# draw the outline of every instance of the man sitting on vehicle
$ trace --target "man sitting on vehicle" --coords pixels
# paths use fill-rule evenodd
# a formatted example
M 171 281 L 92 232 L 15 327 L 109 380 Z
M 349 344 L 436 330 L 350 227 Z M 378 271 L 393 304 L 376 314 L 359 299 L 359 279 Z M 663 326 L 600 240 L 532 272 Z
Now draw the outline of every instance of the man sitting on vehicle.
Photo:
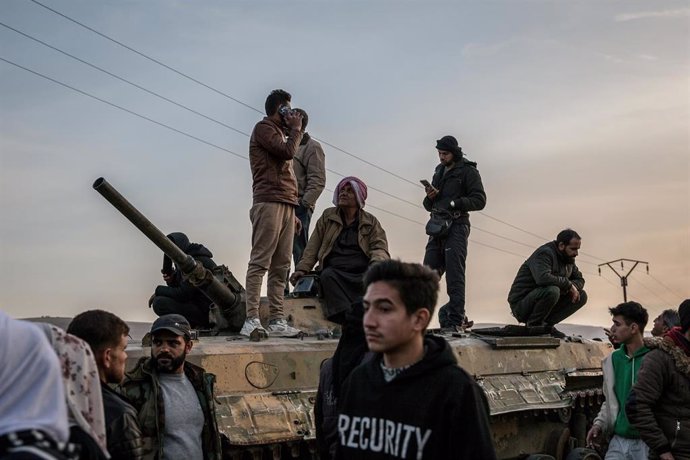
M 293 285 L 319 262 L 321 290 L 324 296 L 325 315 L 329 320 L 342 324 L 351 305 L 363 295 L 362 277 L 369 265 L 377 261 L 389 259 L 388 246 L 385 232 L 376 217 L 363 210 L 367 194 L 367 186 L 357 177 L 345 177 L 336 187 L 333 198 L 334 207 L 326 209 L 318 220 L 300 261 L 290 279 Z
M 164 254 L 162 273 L 167 286 L 159 285 L 149 301 L 149 305 L 157 315 L 178 314 L 184 316 L 193 328 L 206 328 L 209 324 L 209 309 L 212 302 L 203 292 L 184 279 L 179 269 L 173 265 L 172 260 Z M 191 256 L 209 270 L 216 267 L 211 251 L 201 244 L 197 243 L 191 243 L 185 233 L 175 232 L 166 236 L 185 253 Z

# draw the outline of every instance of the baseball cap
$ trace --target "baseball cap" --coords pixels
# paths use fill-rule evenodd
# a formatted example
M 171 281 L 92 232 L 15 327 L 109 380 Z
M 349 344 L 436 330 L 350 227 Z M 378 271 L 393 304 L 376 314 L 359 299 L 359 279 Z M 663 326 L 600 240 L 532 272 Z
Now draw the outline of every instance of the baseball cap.
M 153 334 L 161 330 L 167 330 L 177 335 L 186 337 L 187 339 L 191 337 L 190 329 L 191 330 L 190 324 L 184 316 L 177 314 L 168 314 L 159 317 L 152 325 L 150 333 Z

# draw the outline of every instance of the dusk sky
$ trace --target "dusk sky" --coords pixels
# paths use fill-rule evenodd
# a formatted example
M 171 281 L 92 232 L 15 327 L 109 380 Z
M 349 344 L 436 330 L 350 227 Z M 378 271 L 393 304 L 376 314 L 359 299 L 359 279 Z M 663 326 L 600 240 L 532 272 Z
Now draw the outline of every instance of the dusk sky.
M 434 141 L 447 133 L 456 136 L 469 159 L 477 162 L 489 200 L 484 211 L 472 213 L 467 278 L 467 312 L 475 322 L 514 322 L 505 299 L 518 267 L 533 250 L 568 226 L 583 235 L 579 266 L 585 276 L 589 303 L 567 322 L 608 326 L 608 308 L 622 301 L 620 281 L 608 267 L 597 273 L 599 263 L 622 258 L 649 261 L 649 274 L 639 265 L 629 278 L 628 297 L 645 305 L 652 317 L 690 296 L 690 7 L 687 1 L 202 1 L 105 1 L 3 0 L 0 9 L 0 308 L 15 317 L 71 316 L 89 308 L 104 308 L 135 322 L 155 319 L 146 301 L 159 283 L 162 253 L 90 187 L 102 175 L 165 233 L 180 231 L 209 248 L 244 283 L 250 248 L 251 181 L 247 134 L 262 117 L 265 97 L 279 87 L 293 93 L 293 105 L 309 112 L 309 133 L 325 143 L 328 188 L 319 200 L 314 220 L 330 205 L 332 190 L 343 175 L 357 175 L 370 186 L 366 209 L 378 217 L 388 235 L 391 256 L 407 261 L 422 261 L 425 244 L 422 177 L 430 180 L 438 160 Z M 164 67 L 72 21 L 80 23 L 170 67 Z M 49 47 L 45 44 L 118 76 L 120 80 Z M 81 93 L 75 89 L 120 107 L 129 113 Z M 168 102 L 122 80 L 174 101 Z

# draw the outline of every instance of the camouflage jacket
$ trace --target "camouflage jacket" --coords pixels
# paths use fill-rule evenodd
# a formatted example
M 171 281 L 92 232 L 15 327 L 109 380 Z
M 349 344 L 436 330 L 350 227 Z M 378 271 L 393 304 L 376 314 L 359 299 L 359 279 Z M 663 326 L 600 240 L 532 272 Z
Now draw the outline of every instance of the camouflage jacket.
M 138 412 L 138 418 L 146 446 L 151 447 L 150 454 L 144 457 L 148 460 L 163 459 L 162 437 L 164 432 L 165 415 L 161 389 L 157 373 L 152 367 L 150 358 L 141 358 L 132 371 L 127 373 L 124 381 L 117 390 L 128 399 Z M 215 405 L 213 395 L 213 386 L 215 382 L 215 375 L 206 372 L 201 368 L 185 361 L 184 371 L 196 391 L 204 415 L 205 421 L 202 433 L 202 443 L 205 460 L 221 460 L 221 443 L 216 421 Z

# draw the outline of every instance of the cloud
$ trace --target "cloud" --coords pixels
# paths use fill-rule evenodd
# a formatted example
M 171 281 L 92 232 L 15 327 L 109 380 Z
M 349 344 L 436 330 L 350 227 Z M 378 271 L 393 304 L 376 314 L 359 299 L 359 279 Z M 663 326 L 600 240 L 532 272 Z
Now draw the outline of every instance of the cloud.
M 631 13 L 625 13 L 617 15 L 613 18 L 617 22 L 624 22 L 641 19 L 654 18 L 671 18 L 686 17 L 690 16 L 690 8 L 682 8 L 678 9 L 670 9 L 658 11 L 651 11 Z

